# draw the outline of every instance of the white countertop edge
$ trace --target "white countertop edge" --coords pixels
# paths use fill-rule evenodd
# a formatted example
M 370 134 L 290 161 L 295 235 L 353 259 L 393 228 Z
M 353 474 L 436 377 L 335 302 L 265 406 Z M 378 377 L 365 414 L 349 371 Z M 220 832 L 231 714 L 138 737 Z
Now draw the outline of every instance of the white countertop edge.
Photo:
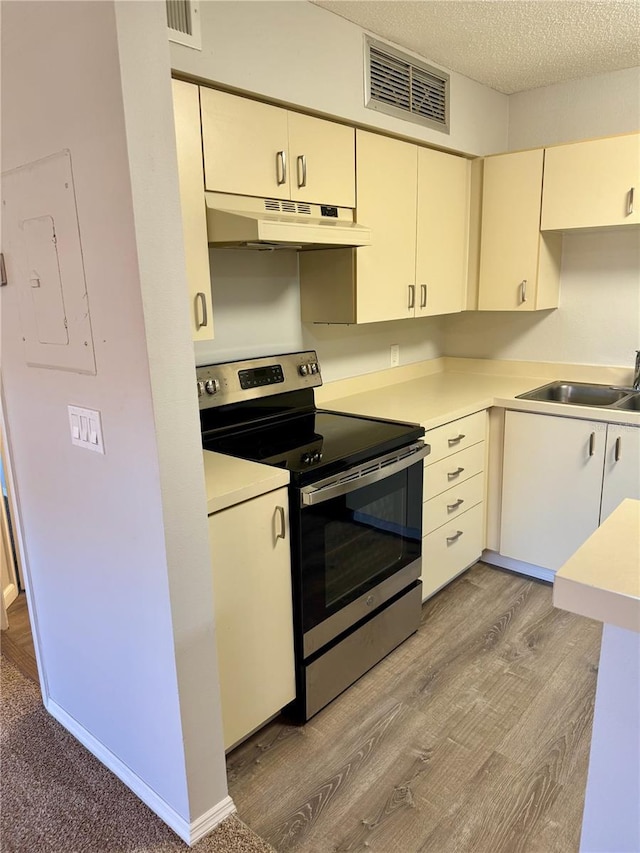
M 636 598 L 632 596 L 582 583 L 576 580 L 556 575 L 553 588 L 553 603 L 555 607 L 608 624 L 640 633 L 640 604 Z
M 507 409 L 561 417 L 567 417 L 632 426 L 640 426 L 640 412 L 619 409 L 608 407 L 596 407 L 523 399 L 515 397 L 496 397 L 493 402 L 494 406 Z

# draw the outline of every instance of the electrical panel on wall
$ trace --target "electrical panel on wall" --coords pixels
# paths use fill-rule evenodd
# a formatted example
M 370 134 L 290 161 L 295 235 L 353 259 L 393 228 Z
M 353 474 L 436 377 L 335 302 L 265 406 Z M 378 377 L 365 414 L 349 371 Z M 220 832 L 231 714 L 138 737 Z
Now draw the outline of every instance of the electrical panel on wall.
M 2 195 L 3 247 L 6 266 L 7 287 L 19 290 L 20 322 L 26 362 L 29 366 L 96 374 L 94 348 L 77 213 L 70 152 L 66 150 L 2 174 Z M 13 334 L 15 330 L 2 329 L 5 334 Z

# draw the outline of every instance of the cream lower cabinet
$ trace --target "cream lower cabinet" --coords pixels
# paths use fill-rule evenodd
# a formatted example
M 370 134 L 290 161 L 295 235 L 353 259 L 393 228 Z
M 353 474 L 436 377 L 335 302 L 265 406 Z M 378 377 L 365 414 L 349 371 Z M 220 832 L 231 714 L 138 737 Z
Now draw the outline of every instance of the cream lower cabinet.
M 601 503 L 600 522 L 601 524 L 625 498 L 640 499 L 640 427 L 628 425 L 610 424 L 607 427 L 607 437 L 605 451 L 604 472 Z
M 482 411 L 428 431 L 424 439 L 431 447 L 431 453 L 426 459 L 424 468 L 422 566 L 423 599 L 430 597 L 476 561 L 480 556 L 484 547 L 485 466 L 487 413 Z
M 540 230 L 541 201 L 544 161 L 544 149 L 538 149 L 487 157 L 484 162 L 478 294 L 478 310 L 528 311 L 558 307 L 562 236 L 557 234 L 541 235 Z
M 625 135 L 556 146 L 546 150 L 541 225 L 542 230 L 566 230 L 586 228 L 640 225 L 640 133 Z
M 202 138 L 206 189 L 211 191 L 289 200 L 351 208 L 355 207 L 355 157 L 353 128 L 333 122 L 297 113 L 278 107 L 201 86 Z
M 623 498 L 640 496 L 640 428 L 572 418 L 507 411 L 505 421 L 500 549 L 500 555 L 555 571 L 579 548 Z
M 172 85 L 181 207 L 192 334 L 193 340 L 210 340 L 214 338 L 211 286 L 204 191 L 200 115 L 199 87 L 183 81 L 173 80 Z
M 277 713 L 295 697 L 291 579 L 287 488 L 282 488 L 213 514 L 208 518 L 213 565 L 214 608 L 225 748 L 229 749 Z
M 460 312 L 466 302 L 467 254 L 468 241 L 470 161 L 374 133 L 356 130 L 357 221 L 372 230 L 372 244 L 361 248 L 301 252 L 299 258 L 302 318 L 304 322 L 358 324 Z

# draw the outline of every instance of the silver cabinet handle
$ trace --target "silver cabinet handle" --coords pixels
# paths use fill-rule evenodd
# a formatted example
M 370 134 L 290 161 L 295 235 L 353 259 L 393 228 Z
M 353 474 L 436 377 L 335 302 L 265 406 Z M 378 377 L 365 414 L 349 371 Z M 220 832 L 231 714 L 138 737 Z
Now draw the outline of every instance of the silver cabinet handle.
M 452 512 L 456 510 L 458 508 L 464 503 L 464 499 L 459 499 L 454 502 L 455 503 L 449 504 L 447 504 L 447 510 L 448 512 Z
M 617 436 L 615 443 L 614 458 L 616 462 L 620 461 L 621 455 L 621 436 Z
M 448 444 L 449 446 L 453 446 L 457 444 L 461 441 L 466 437 L 465 434 L 459 434 L 455 437 L 451 438 L 448 439 Z
M 6 286 L 8 282 L 7 279 L 6 268 L 5 264 L 4 253 L 0 253 L 0 286 Z
M 196 330 L 208 326 L 208 314 L 206 297 L 204 292 L 197 292 L 195 297 L 196 305 Z M 197 310 L 199 306 L 200 310 Z
M 520 284 L 520 302 L 524 304 L 527 300 L 527 280 L 522 280 Z
M 465 469 L 462 467 L 458 467 L 455 471 L 447 473 L 447 478 L 450 480 L 460 475 Z
M 422 283 L 421 288 L 421 297 L 420 308 L 426 308 L 427 302 L 427 285 Z
M 286 539 L 286 534 L 285 511 L 282 506 L 276 506 L 276 512 L 279 523 L 279 529 L 276 533 L 276 539 Z
M 306 155 L 302 154 L 297 157 L 297 177 L 298 187 L 301 188 L 306 187 L 307 177 Z
M 409 285 L 408 288 L 409 291 L 408 306 L 409 309 L 413 309 L 415 306 L 415 285 Z
M 635 188 L 631 187 L 627 195 L 628 197 L 627 211 L 627 215 L 632 215 L 634 212 L 634 194 Z
M 458 530 L 454 535 L 446 537 L 447 544 L 448 543 L 452 543 L 456 541 L 463 535 L 463 531 Z
M 286 183 L 286 154 L 284 150 L 282 150 L 277 152 L 276 157 L 276 170 L 277 184 L 282 185 Z
M 589 443 L 589 455 L 591 458 L 594 454 L 595 450 L 595 439 L 596 435 L 594 431 L 590 434 Z

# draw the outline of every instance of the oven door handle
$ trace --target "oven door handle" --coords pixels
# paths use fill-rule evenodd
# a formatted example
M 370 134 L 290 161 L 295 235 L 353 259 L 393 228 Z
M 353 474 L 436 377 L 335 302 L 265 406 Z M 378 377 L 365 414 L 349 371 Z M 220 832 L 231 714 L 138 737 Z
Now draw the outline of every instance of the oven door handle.
M 384 479 L 417 463 L 430 453 L 430 446 L 421 441 L 396 453 L 385 456 L 376 461 L 371 461 L 346 472 L 338 478 L 331 478 L 329 482 L 323 481 L 314 485 L 307 486 L 300 488 L 300 504 L 302 508 L 315 505 L 349 493 Z M 378 466 L 371 470 L 374 465 Z

